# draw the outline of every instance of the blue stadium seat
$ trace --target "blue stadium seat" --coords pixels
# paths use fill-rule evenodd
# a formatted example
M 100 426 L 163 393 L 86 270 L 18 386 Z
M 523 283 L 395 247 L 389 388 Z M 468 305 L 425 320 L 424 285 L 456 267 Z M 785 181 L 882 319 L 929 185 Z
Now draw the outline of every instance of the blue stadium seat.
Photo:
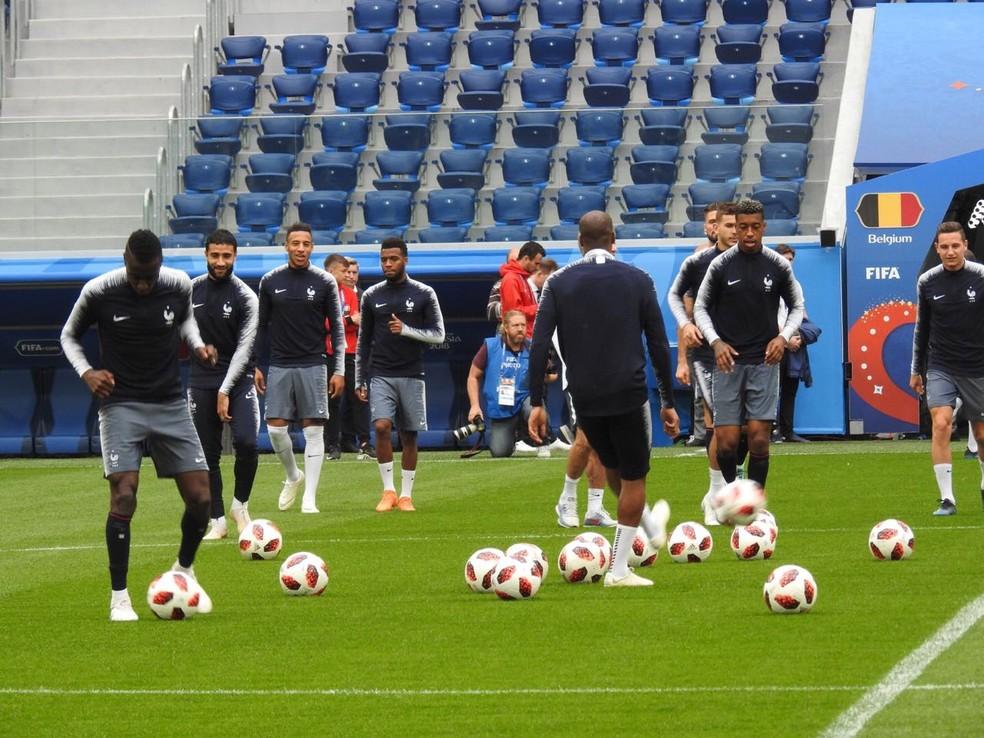
M 399 0 L 355 0 L 352 10 L 353 25 L 356 30 L 362 32 L 379 32 L 390 34 L 394 32 L 399 25 L 400 7 Z
M 454 0 L 418 0 L 414 9 L 417 28 L 422 31 L 457 31 L 460 26 L 462 5 Z
M 794 104 L 799 105 L 814 103 L 819 95 L 819 86 L 822 76 L 819 62 L 784 62 L 774 65 L 773 71 L 768 73 L 769 77 L 773 80 L 772 89 L 773 95 L 777 102 L 784 104 Z
M 700 144 L 695 147 L 694 154 L 690 157 L 693 162 L 695 176 L 697 180 L 713 182 L 738 182 L 741 177 L 743 158 L 741 144 Z
M 236 236 L 239 247 L 271 246 L 276 233 L 258 232 L 244 232 L 240 231 Z
M 330 151 L 316 153 L 306 166 L 310 168 L 309 174 L 312 188 L 317 191 L 338 191 L 351 192 L 358 186 L 360 153 L 355 151 Z
M 220 43 L 221 54 L 218 58 L 217 70 L 220 75 L 247 75 L 255 77 L 260 76 L 264 70 L 265 59 L 270 49 L 264 36 L 230 36 L 222 39 Z M 220 49 L 215 49 L 218 57 Z
M 765 210 L 764 217 L 771 224 L 772 220 L 783 219 L 795 219 L 799 216 L 800 206 L 800 199 L 798 191 L 777 187 L 768 182 L 753 184 L 751 198 L 762 203 Z
M 615 157 L 615 150 L 606 146 L 586 146 L 567 150 L 566 171 L 568 183 L 573 186 L 594 186 L 603 185 L 607 187 L 614 177 Z
M 759 160 L 761 176 L 763 181 L 772 180 L 793 180 L 800 181 L 804 179 L 810 158 L 807 144 L 793 143 L 766 143 L 762 145 L 760 153 L 756 155 Z
M 602 25 L 620 27 L 630 26 L 639 27 L 643 25 L 647 8 L 648 0 L 594 0 L 595 4 L 599 10 L 599 19 Z
M 609 66 L 624 66 L 631 67 L 636 63 L 639 49 L 638 29 L 632 28 L 603 27 L 595 31 L 592 37 L 592 48 L 595 64 L 600 67 Z
M 561 223 L 576 224 L 585 213 L 594 210 L 606 210 L 607 204 L 606 189 L 603 185 L 595 187 L 566 187 L 558 189 L 556 197 L 552 198 L 556 203 L 558 216 Z
M 615 108 L 621 108 L 628 104 L 631 92 L 630 86 L 633 80 L 631 68 L 623 67 L 600 67 L 586 69 L 586 78 L 582 78 L 582 92 L 587 104 L 592 107 Z
M 283 38 L 282 44 L 275 47 L 281 52 L 283 70 L 288 74 L 312 74 L 318 76 L 324 72 L 327 65 L 327 59 L 332 47 L 325 35 L 306 34 L 304 35 L 290 35 Z
M 631 154 L 626 160 L 630 162 L 630 176 L 634 184 L 652 184 L 673 185 L 677 176 L 679 151 L 676 146 L 666 145 L 641 145 L 633 147 Z
M 453 34 L 446 32 L 419 32 L 408 34 L 405 41 L 401 44 L 405 50 L 407 65 L 411 71 L 446 71 L 450 65 L 454 47 Z
M 235 203 L 236 224 L 241 232 L 263 232 L 275 235 L 282 225 L 285 208 L 285 195 L 278 193 L 266 193 L 240 193 Z
M 485 185 L 485 170 L 488 153 L 486 149 L 452 149 L 443 151 L 439 154 L 439 166 L 441 170 L 437 177 L 438 185 L 442 188 L 468 188 L 478 191 Z
M 519 81 L 523 102 L 526 107 L 536 108 L 541 107 L 561 107 L 565 104 L 569 82 L 566 69 L 528 69 L 523 71 Z
M 767 227 L 769 236 L 775 236 L 786 237 L 799 235 L 798 221 L 795 219 L 776 219 L 774 220 L 768 220 Z
M 392 237 L 403 238 L 407 228 L 401 227 L 399 228 L 367 228 L 354 234 L 353 244 L 378 244 L 388 238 Z
M 616 226 L 616 239 L 620 240 L 643 239 L 657 239 L 665 237 L 664 226 L 660 223 L 643 223 L 639 224 L 624 224 Z
M 227 155 L 209 154 L 207 155 L 189 155 L 185 160 L 184 164 L 177 167 L 182 176 L 184 191 L 191 193 L 213 193 L 223 196 L 227 193 L 230 183 L 233 164 L 233 158 Z
M 318 76 L 311 74 L 275 75 L 272 80 L 272 85 L 265 85 L 266 89 L 271 90 L 277 101 L 270 104 L 271 111 L 277 114 L 311 115 L 317 106 L 316 98 L 321 87 Z
M 849 6 L 847 10 L 847 18 L 849 22 L 853 22 L 853 16 L 855 8 L 871 8 L 876 7 L 877 4 L 892 2 L 892 0 L 849 0 Z
M 401 115 L 387 115 L 382 123 L 385 144 L 388 149 L 404 151 L 422 151 L 429 148 L 432 117 L 426 114 L 405 114 Z
M 346 226 L 349 198 L 349 193 L 341 191 L 316 191 L 301 193 L 298 205 L 298 215 L 301 221 L 310 225 L 314 230 L 322 232 L 332 232 L 335 239 L 332 243 L 337 242 L 338 233 Z
M 492 70 L 503 70 L 511 68 L 514 62 L 516 43 L 514 31 L 508 30 L 481 30 L 470 33 L 465 43 L 468 51 L 469 61 L 472 66 L 479 69 Z
M 379 105 L 381 89 L 381 77 L 379 73 L 363 72 L 343 73 L 336 75 L 330 86 L 333 90 L 336 108 L 341 112 L 375 112 Z
M 505 71 L 494 69 L 470 69 L 461 71 L 458 79 L 452 82 L 460 89 L 457 99 L 459 106 L 464 110 L 497 110 L 502 107 L 504 100 L 504 95 L 502 90 L 506 75 Z
M 687 213 L 689 219 L 695 221 L 703 221 L 706 206 L 712 203 L 723 202 L 730 202 L 735 201 L 737 184 L 729 182 L 705 182 L 697 181 L 690 185 L 686 197 L 689 203 Z
M 428 194 L 426 201 L 428 220 L 431 226 L 469 226 L 474 222 L 476 202 L 474 190 L 467 188 L 452 188 L 448 189 L 431 190 Z
M 409 111 L 425 111 L 436 112 L 443 102 L 446 85 L 443 72 L 417 72 L 409 71 L 400 73 L 399 79 L 395 84 L 401 109 Z
M 210 114 L 215 115 L 228 115 L 247 116 L 252 114 L 255 104 L 257 85 L 255 77 L 246 75 L 219 75 L 211 78 L 210 86 L 206 88 L 210 103 Z
M 832 7 L 832 0 L 784 0 L 786 8 L 786 16 L 788 21 L 804 23 L 827 23 L 830 19 Z
M 503 158 L 497 162 L 501 164 L 503 181 L 507 187 L 530 187 L 541 188 L 547 185 L 550 178 L 550 173 L 552 162 L 549 149 L 534 148 L 530 149 L 520 148 L 510 148 L 503 151 Z
M 762 51 L 763 31 L 762 26 L 755 24 L 726 24 L 719 27 L 714 34 L 717 42 L 715 46 L 715 54 L 719 62 L 726 64 L 757 64 L 761 59 Z
M 529 54 L 532 65 L 536 68 L 569 68 L 575 59 L 578 44 L 575 30 L 570 28 L 535 29 L 526 41 L 529 46 Z
M 314 125 L 321 129 L 322 144 L 326 151 L 363 151 L 367 145 L 369 133 L 369 117 L 354 115 L 323 116 L 321 122 Z
M 521 22 L 519 17 L 525 0 L 478 0 L 478 14 L 481 18 L 475 22 L 475 27 L 480 30 L 506 30 L 515 31 L 520 28 Z
M 449 128 L 450 139 L 454 148 L 491 148 L 494 143 L 498 127 L 498 122 L 495 114 L 458 114 L 452 116 L 450 121 L 445 121 Z
M 683 230 L 678 233 L 678 237 L 689 238 L 699 238 L 706 239 L 703 220 L 699 220 L 695 221 L 689 221 L 684 224 Z
M 381 73 L 389 67 L 389 53 L 390 35 L 383 33 L 352 33 L 345 37 L 345 42 L 346 53 L 342 55 L 341 62 L 346 72 L 368 72 Z
M 240 165 L 248 172 L 245 179 L 247 188 L 250 192 L 271 193 L 287 193 L 293 189 L 293 173 L 296 167 L 296 158 L 292 154 L 274 153 L 261 153 L 248 156 L 248 165 Z
M 783 61 L 789 62 L 802 61 L 806 62 L 821 61 L 824 55 L 827 38 L 827 33 L 823 25 L 819 23 L 801 23 L 787 22 L 780 27 L 780 31 L 776 36 Z
M 561 117 L 560 112 L 550 111 L 518 111 L 509 121 L 512 128 L 512 137 L 515 145 L 524 148 L 542 148 L 549 149 L 557 144 L 559 140 Z
M 561 223 L 550 228 L 550 240 L 577 240 L 580 234 L 578 225 L 570 223 Z
M 656 28 L 655 32 L 651 39 L 654 45 L 654 51 L 657 61 L 662 64 L 691 65 L 696 63 L 700 54 L 701 35 L 699 26 L 695 25 L 686 26 L 682 25 L 663 25 Z
M 337 245 L 339 244 L 339 232 L 328 230 L 319 230 L 313 228 L 311 234 L 312 242 L 316 247 L 320 246 Z
M 573 118 L 578 139 L 581 146 L 594 146 L 598 145 L 616 147 L 621 143 L 624 127 L 624 119 L 622 111 L 614 110 L 591 110 L 576 112 Z
M 534 0 L 538 13 L 539 25 L 544 28 L 580 28 L 583 21 L 584 0 Z
M 213 193 L 179 193 L 173 197 L 172 204 L 167 206 L 167 210 L 172 217 L 167 221 L 173 234 L 196 233 L 206 235 L 217 229 L 218 225 L 218 214 L 222 201 L 221 197 Z
M 648 145 L 669 145 L 678 146 L 683 144 L 686 139 L 687 111 L 683 109 L 671 108 L 654 108 L 640 110 L 641 117 L 636 117 L 640 123 L 639 136 L 642 143 Z
M 199 248 L 203 247 L 206 234 L 202 233 L 184 233 L 180 234 L 167 234 L 159 236 L 163 248 Z
M 376 189 L 385 191 L 400 190 L 412 193 L 419 189 L 421 172 L 424 162 L 424 152 L 406 151 L 381 151 L 377 153 L 375 161 L 370 161 L 369 165 L 377 172 L 377 178 L 373 180 L 373 185 Z
M 364 221 L 369 228 L 390 229 L 408 227 L 412 219 L 413 196 L 410 191 L 368 191 L 365 196 L 362 206 L 364 210 Z
M 685 106 L 689 104 L 693 94 L 694 82 L 694 77 L 692 68 L 688 66 L 649 67 L 646 78 L 647 94 L 651 104 L 655 106 Z
M 198 118 L 197 123 L 197 128 L 192 130 L 196 133 L 194 144 L 195 150 L 200 154 L 220 154 L 234 157 L 242 149 L 242 141 L 241 134 L 244 120 L 242 118 L 231 116 L 210 116 Z
M 621 216 L 622 222 L 626 224 L 647 223 L 665 223 L 668 219 L 667 203 L 670 191 L 670 184 L 633 184 L 624 186 L 616 199 L 622 204 L 625 209 Z
M 682 25 L 702 25 L 706 18 L 709 0 L 660 0 L 660 9 L 663 23 Z
M 814 109 L 812 105 L 799 106 L 793 105 L 780 105 L 767 108 L 766 115 L 762 117 L 766 122 L 766 137 L 770 142 L 779 143 L 809 143 L 813 136 Z
M 748 129 L 750 114 L 750 107 L 738 105 L 727 105 L 705 108 L 702 112 L 702 120 L 706 129 L 702 134 L 702 141 L 707 144 L 718 143 L 732 143 L 744 145 L 749 139 Z
M 725 23 L 732 24 L 756 24 L 762 27 L 766 23 L 769 11 L 769 0 L 722 0 L 722 10 Z
M 284 153 L 297 156 L 305 147 L 304 134 L 308 120 L 301 116 L 275 115 L 273 116 L 264 116 L 259 119 L 259 134 L 257 138 L 257 144 L 262 153 Z
M 469 229 L 467 226 L 454 227 L 436 226 L 432 226 L 418 231 L 418 240 L 422 243 L 459 243 L 468 241 L 467 237 Z
M 500 241 L 511 242 L 524 242 L 530 240 L 532 236 L 532 226 L 524 225 L 500 225 L 490 227 L 485 230 L 483 236 L 483 240 L 489 242 L 496 242 Z
M 711 67 L 708 77 L 711 97 L 719 104 L 738 105 L 751 105 L 755 100 L 756 88 L 759 77 L 756 66 L 752 64 L 721 64 Z
M 540 190 L 530 187 L 517 187 L 515 188 L 499 188 L 494 191 L 491 201 L 493 219 L 497 225 L 536 225 L 539 221 L 542 202 Z

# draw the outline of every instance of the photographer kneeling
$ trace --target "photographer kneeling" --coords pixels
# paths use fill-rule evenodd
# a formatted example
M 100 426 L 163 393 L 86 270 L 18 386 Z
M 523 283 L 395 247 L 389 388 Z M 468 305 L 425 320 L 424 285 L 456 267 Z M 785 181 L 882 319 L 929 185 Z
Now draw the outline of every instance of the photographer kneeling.
M 501 333 L 486 339 L 472 361 L 467 381 L 467 389 L 470 406 L 468 417 L 470 423 L 477 424 L 487 418 L 490 431 L 489 446 L 492 457 L 508 457 L 513 454 L 518 435 L 529 443 L 527 428 L 530 411 L 529 390 L 529 360 L 530 344 L 526 337 L 527 318 L 518 310 L 510 310 L 503 316 Z M 557 374 L 547 374 L 547 382 L 556 380 Z M 486 405 L 486 414 L 482 413 L 481 400 Z

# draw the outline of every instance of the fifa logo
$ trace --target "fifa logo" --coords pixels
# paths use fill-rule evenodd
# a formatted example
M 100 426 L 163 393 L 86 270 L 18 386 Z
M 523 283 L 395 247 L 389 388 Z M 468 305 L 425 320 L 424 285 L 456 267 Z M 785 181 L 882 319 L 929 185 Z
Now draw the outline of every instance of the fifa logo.
M 223 316 L 226 320 L 230 317 L 233 309 L 229 301 L 224 303 L 222 310 L 223 310 Z
M 969 287 L 966 292 L 968 300 L 971 304 L 976 302 L 976 291 L 971 287 Z
M 771 292 L 773 281 L 770 275 L 766 275 L 763 280 L 764 287 L 766 293 Z
M 169 327 L 173 326 L 175 315 L 169 304 L 164 309 L 163 316 L 166 326 Z
M 414 302 L 411 298 L 407 298 L 406 303 L 405 301 L 406 311 L 408 312 L 412 312 L 414 306 Z
M 307 289 L 306 294 L 307 292 L 307 298 L 309 301 L 313 301 L 316 294 L 316 292 L 313 287 L 309 286 Z

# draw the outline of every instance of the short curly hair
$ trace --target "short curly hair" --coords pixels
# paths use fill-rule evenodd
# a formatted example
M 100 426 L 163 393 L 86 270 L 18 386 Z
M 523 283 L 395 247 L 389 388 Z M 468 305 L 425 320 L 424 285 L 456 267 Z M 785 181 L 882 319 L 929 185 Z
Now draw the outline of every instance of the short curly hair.
M 762 215 L 764 218 L 764 208 L 761 202 L 751 199 L 742 199 L 736 203 L 735 208 L 736 215 Z

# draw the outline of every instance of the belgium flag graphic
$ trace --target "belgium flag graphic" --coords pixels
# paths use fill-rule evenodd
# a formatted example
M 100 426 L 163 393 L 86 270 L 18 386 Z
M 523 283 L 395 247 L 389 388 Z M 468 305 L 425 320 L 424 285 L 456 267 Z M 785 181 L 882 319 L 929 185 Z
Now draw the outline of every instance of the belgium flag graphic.
M 866 228 L 911 228 L 918 224 L 923 211 L 923 207 L 917 195 L 911 192 L 871 193 L 863 195 L 858 203 L 856 211 L 859 219 Z

